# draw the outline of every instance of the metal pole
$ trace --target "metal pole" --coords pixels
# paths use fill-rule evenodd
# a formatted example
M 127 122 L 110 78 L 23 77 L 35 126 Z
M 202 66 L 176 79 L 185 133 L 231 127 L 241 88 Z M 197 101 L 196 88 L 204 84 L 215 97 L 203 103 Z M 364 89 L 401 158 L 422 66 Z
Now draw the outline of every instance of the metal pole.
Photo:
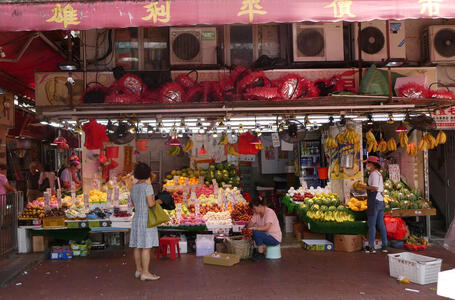
M 430 196 L 429 191 L 429 167 L 428 154 L 428 150 L 425 150 L 423 153 L 424 176 L 424 189 L 425 199 L 429 199 Z M 430 216 L 425 216 L 426 222 L 426 227 L 427 239 L 430 240 L 431 238 L 431 221 Z

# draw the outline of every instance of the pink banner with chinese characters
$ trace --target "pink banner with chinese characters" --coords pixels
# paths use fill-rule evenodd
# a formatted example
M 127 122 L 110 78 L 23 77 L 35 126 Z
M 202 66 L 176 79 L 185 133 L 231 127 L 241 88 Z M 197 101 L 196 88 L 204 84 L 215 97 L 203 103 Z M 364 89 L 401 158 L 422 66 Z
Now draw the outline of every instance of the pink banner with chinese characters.
M 455 107 L 451 107 L 446 109 L 438 110 L 434 113 L 432 115 L 436 123 L 438 129 L 455 129 Z
M 283 22 L 287 23 L 305 21 L 363 21 L 375 19 L 439 18 L 455 18 L 455 0 L 169 0 L 156 0 L 152 1 L 95 1 L 40 3 L 6 3 L 0 4 L 0 31 L 15 31 L 34 30 L 39 31 L 63 29 L 79 30 L 97 28 L 115 28 L 209 24 L 256 23 Z

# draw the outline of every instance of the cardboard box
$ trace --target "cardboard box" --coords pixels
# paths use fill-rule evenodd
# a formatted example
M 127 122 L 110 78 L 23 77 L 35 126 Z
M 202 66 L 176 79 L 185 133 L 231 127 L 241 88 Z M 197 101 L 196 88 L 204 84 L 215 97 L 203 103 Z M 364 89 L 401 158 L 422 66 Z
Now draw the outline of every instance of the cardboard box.
M 303 239 L 308 240 L 325 240 L 326 238 L 326 234 L 321 233 L 303 232 Z
M 351 252 L 358 251 L 362 250 L 363 246 L 362 241 L 362 236 L 360 235 L 335 235 L 334 238 L 334 251 Z
M 216 265 L 225 266 L 232 266 L 240 262 L 240 258 L 238 255 L 234 254 L 228 254 L 215 252 L 211 254 L 203 257 L 203 262 L 206 264 Z
M 333 251 L 333 243 L 329 241 L 325 240 L 309 240 L 303 239 L 301 242 L 302 246 L 305 250 L 314 251 Z
M 48 247 L 48 238 L 43 236 L 33 236 L 32 239 L 32 246 L 33 252 L 44 252 Z

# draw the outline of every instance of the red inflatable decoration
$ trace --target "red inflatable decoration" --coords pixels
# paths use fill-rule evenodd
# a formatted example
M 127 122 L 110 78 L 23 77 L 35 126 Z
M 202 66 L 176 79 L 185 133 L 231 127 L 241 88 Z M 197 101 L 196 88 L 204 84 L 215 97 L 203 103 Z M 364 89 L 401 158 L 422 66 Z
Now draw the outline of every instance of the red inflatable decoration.
M 196 71 L 192 71 L 186 74 L 179 74 L 175 80 L 176 84 L 177 83 L 183 88 L 186 90 L 193 87 L 196 83 L 197 80 L 193 80 L 189 75 Z
M 399 88 L 398 95 L 399 97 L 414 98 L 428 98 L 428 93 L 427 89 L 423 86 L 415 83 L 409 83 L 404 85 Z
M 179 103 L 183 102 L 185 95 L 183 88 L 178 84 L 174 82 L 169 82 L 171 83 L 167 83 L 162 87 L 160 95 L 160 99 L 162 103 L 171 103 L 169 104 Z
M 308 98 L 319 97 L 319 90 L 312 81 L 302 78 L 301 82 L 302 86 L 302 90 L 301 97 L 304 98 Z
M 142 81 L 138 76 L 131 74 L 126 74 L 119 80 L 114 84 L 121 87 L 122 87 L 126 89 L 133 94 L 140 98 L 145 91 L 146 87 Z
M 255 88 L 249 88 L 243 95 L 246 101 L 247 100 L 275 100 L 279 98 L 280 98 L 278 87 L 257 87 Z
M 239 93 L 243 93 L 247 88 L 262 87 L 268 87 L 272 84 L 270 82 L 265 75 L 263 71 L 254 71 L 243 77 L 238 83 L 237 88 L 237 92 Z
M 428 91 L 430 99 L 431 98 L 444 99 L 455 99 L 455 96 L 453 92 L 452 91 L 442 90 L 432 91 L 434 90 L 430 90 Z
M 281 78 L 276 82 L 275 83 L 278 87 L 278 91 L 280 99 L 285 100 L 290 100 L 297 99 L 301 96 L 303 88 L 303 86 L 301 82 L 301 76 L 300 76 L 296 74 L 290 74 L 286 76 Z

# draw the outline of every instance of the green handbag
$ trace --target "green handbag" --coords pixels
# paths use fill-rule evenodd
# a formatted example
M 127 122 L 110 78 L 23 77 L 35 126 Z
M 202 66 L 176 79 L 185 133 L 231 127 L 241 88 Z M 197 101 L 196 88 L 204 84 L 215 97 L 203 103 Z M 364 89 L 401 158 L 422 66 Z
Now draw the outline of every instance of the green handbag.
M 150 208 L 149 207 L 148 215 L 148 219 L 147 228 L 155 227 L 170 220 L 170 218 L 160 205 L 161 204 L 156 203 L 154 207 Z

